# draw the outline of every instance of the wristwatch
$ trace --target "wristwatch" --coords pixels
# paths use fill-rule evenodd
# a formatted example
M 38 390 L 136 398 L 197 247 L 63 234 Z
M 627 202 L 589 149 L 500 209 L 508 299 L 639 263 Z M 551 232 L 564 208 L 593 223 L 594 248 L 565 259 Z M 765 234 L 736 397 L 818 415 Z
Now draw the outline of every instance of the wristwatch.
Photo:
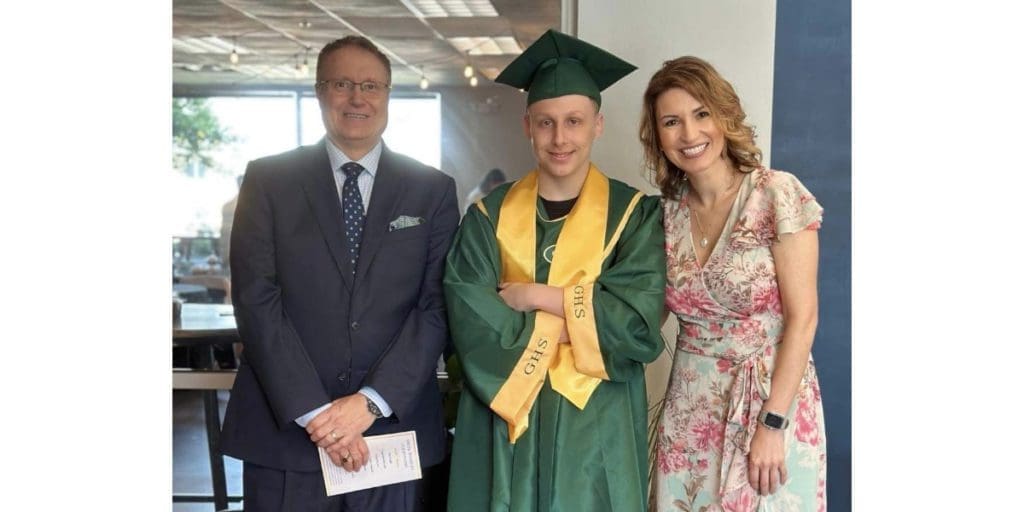
M 769 411 L 762 409 L 759 414 L 757 419 L 762 425 L 771 430 L 777 430 L 784 429 L 789 425 L 789 420 L 785 417 Z
M 380 409 L 374 401 L 368 397 L 364 397 L 366 398 L 367 406 L 368 411 L 376 418 L 382 418 L 383 414 Z

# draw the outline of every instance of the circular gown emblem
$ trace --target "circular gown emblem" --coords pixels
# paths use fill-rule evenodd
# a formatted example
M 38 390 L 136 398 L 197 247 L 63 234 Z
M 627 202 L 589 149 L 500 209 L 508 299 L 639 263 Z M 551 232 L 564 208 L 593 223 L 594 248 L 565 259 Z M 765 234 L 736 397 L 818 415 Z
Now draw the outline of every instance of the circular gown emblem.
M 553 244 L 544 249 L 543 254 L 544 259 L 550 264 L 552 262 L 555 245 Z

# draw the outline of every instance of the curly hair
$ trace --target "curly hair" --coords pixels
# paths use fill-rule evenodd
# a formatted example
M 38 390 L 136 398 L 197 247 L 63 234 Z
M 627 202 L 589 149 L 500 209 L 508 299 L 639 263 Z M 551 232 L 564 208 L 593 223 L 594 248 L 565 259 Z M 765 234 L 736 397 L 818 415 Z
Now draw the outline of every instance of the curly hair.
M 663 92 L 673 88 L 680 88 L 686 91 L 709 110 L 716 125 L 723 131 L 725 140 L 725 156 L 739 171 L 748 172 L 761 166 L 762 152 L 754 143 L 755 135 L 753 127 L 744 122 L 746 115 L 732 86 L 707 62 L 696 57 L 684 56 L 666 62 L 651 78 L 643 98 L 643 110 L 639 128 L 639 136 L 644 152 L 644 165 L 650 174 L 652 183 L 658 187 L 664 197 L 678 199 L 685 179 L 685 173 L 668 160 L 661 148 L 657 130 L 656 101 Z

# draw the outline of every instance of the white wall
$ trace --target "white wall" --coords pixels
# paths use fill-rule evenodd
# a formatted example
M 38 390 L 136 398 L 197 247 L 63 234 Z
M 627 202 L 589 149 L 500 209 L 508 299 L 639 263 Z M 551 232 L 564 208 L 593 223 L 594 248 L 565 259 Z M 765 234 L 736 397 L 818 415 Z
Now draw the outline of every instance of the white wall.
M 642 96 L 649 79 L 666 60 L 685 55 L 693 55 L 708 61 L 734 86 L 748 115 L 748 122 L 755 126 L 758 147 L 763 151 L 767 165 L 771 143 L 771 118 L 775 16 L 776 2 L 772 0 L 580 0 L 577 5 L 578 37 L 609 51 L 640 68 L 602 92 L 602 107 L 606 120 L 604 134 L 593 150 L 592 159 L 606 174 L 636 186 L 641 185 L 641 151 L 637 134 Z M 652 192 L 656 189 L 648 184 L 644 191 Z
M 578 37 L 607 50 L 640 68 L 602 92 L 602 110 L 605 116 L 605 132 L 592 151 L 592 159 L 606 174 L 650 193 L 655 193 L 657 189 L 649 183 L 642 169 L 642 155 L 638 135 L 642 96 L 649 79 L 666 60 L 685 55 L 693 55 L 709 61 L 735 88 L 757 136 L 756 142 L 763 153 L 766 166 L 770 161 L 776 1 L 771 0 L 581 0 L 576 4 Z M 666 388 L 671 361 L 667 352 L 647 369 L 649 401 L 653 405 L 661 399 Z M 671 318 L 663 332 L 670 347 L 674 347 L 676 324 Z

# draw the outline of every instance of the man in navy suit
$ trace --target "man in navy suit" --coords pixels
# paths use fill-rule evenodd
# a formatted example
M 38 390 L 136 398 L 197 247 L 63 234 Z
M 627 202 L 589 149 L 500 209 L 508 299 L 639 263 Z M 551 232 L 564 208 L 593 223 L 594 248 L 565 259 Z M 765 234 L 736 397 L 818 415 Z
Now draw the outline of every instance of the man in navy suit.
M 391 72 L 389 59 L 365 38 L 351 36 L 327 44 L 318 56 L 316 91 L 327 136 L 319 143 L 250 162 L 240 191 L 231 238 L 232 299 L 243 346 L 242 360 L 228 406 L 221 439 L 223 453 L 244 460 L 245 511 L 423 511 L 422 479 L 327 498 L 316 446 L 325 447 L 335 465 L 357 472 L 370 456 L 363 436 L 415 430 L 421 465 L 425 468 L 443 461 L 445 445 L 440 396 L 434 369 L 448 336 L 442 292 L 444 260 L 459 219 L 454 179 L 412 159 L 389 151 L 380 138 L 387 124 Z

